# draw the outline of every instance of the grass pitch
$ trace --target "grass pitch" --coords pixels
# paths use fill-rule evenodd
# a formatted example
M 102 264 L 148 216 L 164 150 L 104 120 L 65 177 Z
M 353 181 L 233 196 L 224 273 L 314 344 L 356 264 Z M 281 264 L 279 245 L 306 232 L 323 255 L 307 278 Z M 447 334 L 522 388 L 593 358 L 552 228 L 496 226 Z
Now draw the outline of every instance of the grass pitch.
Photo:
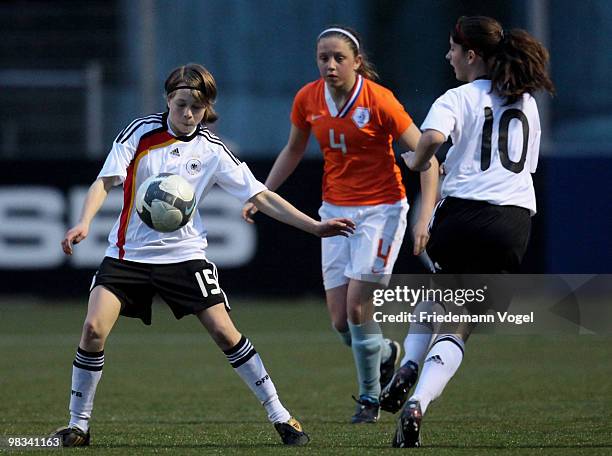
M 332 331 L 323 303 L 315 300 L 266 302 L 234 300 L 232 316 L 238 328 L 254 343 L 274 381 L 285 405 L 303 424 L 313 440 L 307 448 L 285 448 L 257 402 L 194 317 L 176 321 L 165 306 L 155 306 L 153 327 L 146 327 L 136 320 L 120 318 L 106 345 L 104 374 L 98 389 L 92 421 L 92 447 L 72 451 L 108 455 L 169 454 L 378 454 L 402 451 L 389 448 L 396 418 L 383 412 L 379 425 L 348 425 L 354 407 L 350 396 L 357 393 L 352 355 Z M 468 344 L 464 362 L 441 399 L 431 406 L 423 424 L 423 448 L 413 451 L 423 455 L 548 454 L 553 455 L 612 454 L 612 338 L 589 336 L 512 336 L 474 335 Z M 2 298 L 0 304 L 0 436 L 42 436 L 67 423 L 71 368 L 86 304 L 73 305 L 19 301 Z

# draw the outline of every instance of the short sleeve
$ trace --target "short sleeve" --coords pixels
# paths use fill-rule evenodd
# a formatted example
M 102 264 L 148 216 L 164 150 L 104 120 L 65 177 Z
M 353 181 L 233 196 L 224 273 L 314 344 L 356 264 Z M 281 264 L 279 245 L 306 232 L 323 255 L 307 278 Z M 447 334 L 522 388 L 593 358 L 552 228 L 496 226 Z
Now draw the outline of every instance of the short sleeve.
M 422 132 L 423 131 L 430 129 L 438 131 L 444 135 L 447 139 L 455 127 L 460 110 L 459 96 L 453 91 L 449 91 L 437 99 L 431 107 L 426 118 L 421 127 Z
M 224 151 L 215 176 L 215 182 L 224 190 L 244 203 L 257 194 L 268 189 L 265 185 L 258 181 L 244 162 L 240 162 L 232 155 Z
M 135 154 L 138 145 L 134 143 L 138 135 L 132 135 L 129 139 L 124 142 L 115 141 L 97 178 L 104 177 L 116 177 L 112 185 L 121 185 L 127 176 L 127 169 Z
M 308 90 L 306 85 L 297 93 L 295 97 L 293 102 L 292 109 L 290 117 L 293 124 L 300 129 L 306 131 L 310 131 L 310 125 L 307 121 L 306 107 L 307 99 L 307 94 Z
M 531 138 L 529 148 L 530 146 L 530 156 L 529 165 L 530 173 L 535 173 L 537 168 L 538 163 L 540 146 L 541 136 L 541 128 L 538 114 L 536 109 L 534 120 L 535 125 L 530 129 L 530 134 Z
M 380 111 L 381 118 L 386 129 L 391 135 L 395 139 L 401 136 L 408 127 L 414 122 L 401 104 L 390 91 L 385 91 L 380 98 L 378 103 Z

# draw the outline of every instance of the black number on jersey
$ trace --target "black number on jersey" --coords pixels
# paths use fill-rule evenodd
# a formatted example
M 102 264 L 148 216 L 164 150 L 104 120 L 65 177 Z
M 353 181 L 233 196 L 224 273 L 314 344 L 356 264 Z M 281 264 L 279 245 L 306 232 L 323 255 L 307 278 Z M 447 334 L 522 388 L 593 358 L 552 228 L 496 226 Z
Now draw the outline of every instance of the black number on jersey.
M 514 173 L 518 174 L 524 169 L 528 148 L 529 127 L 528 120 L 524 113 L 517 109 L 509 109 L 503 112 L 499 125 L 498 146 L 499 154 L 501 163 L 504 168 Z M 483 128 L 481 150 L 481 170 L 484 171 L 490 167 L 491 161 L 491 141 L 493 126 L 493 110 L 489 107 L 485 107 L 485 120 Z M 518 162 L 514 162 L 510 159 L 508 151 L 508 133 L 510 122 L 514 119 L 521 121 L 523 136 L 522 153 Z

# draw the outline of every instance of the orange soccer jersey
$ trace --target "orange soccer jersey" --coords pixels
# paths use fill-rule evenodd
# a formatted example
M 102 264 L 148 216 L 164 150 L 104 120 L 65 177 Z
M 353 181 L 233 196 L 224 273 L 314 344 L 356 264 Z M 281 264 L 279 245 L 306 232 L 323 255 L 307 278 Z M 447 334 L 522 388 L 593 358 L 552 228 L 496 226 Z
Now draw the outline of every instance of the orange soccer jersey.
M 394 203 L 405 197 L 405 191 L 392 147 L 392 141 L 399 136 L 412 124 L 412 120 L 403 107 L 389 90 L 359 75 L 350 97 L 341 109 L 336 108 L 323 79 L 312 82 L 303 87 L 296 95 L 291 114 L 292 123 L 301 130 L 311 131 L 317 139 L 324 156 L 323 200 L 329 203 L 342 206 L 356 206 Z

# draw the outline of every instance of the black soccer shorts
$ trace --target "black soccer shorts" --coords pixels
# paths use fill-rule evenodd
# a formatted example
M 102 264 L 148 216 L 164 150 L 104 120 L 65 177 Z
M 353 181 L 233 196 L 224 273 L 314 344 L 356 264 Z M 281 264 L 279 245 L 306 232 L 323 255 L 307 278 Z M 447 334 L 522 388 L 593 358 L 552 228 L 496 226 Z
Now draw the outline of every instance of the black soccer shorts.
M 529 210 L 518 206 L 504 206 L 494 205 L 487 202 L 447 197 L 437 206 L 430 225 L 430 237 L 426 251 L 439 271 L 444 274 L 484 274 L 517 273 L 528 245 L 531 223 Z
M 153 296 L 158 295 L 168 304 L 177 320 L 186 315 L 194 314 L 222 302 L 228 311 L 230 310 L 226 295 L 219 285 L 217 269 L 214 264 L 205 260 L 196 260 L 167 264 L 156 264 L 142 263 L 105 257 L 93 279 L 91 289 L 99 285 L 103 286 L 116 295 L 122 305 L 120 314 L 127 317 L 139 318 L 147 325 L 151 324 Z

